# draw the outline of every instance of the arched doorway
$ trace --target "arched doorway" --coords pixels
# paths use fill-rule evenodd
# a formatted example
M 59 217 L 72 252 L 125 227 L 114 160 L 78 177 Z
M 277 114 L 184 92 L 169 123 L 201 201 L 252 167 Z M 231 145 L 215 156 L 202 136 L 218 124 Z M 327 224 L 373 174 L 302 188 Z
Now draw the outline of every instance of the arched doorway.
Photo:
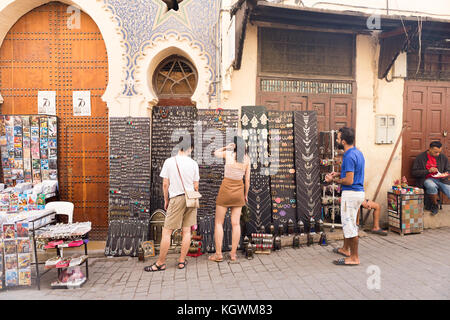
M 197 71 L 194 65 L 184 57 L 177 55 L 172 55 L 161 62 L 154 72 L 153 81 L 154 90 L 157 95 L 159 100 L 158 105 L 163 106 L 176 106 L 181 105 L 186 106 L 193 105 L 191 98 L 196 89 L 198 81 L 198 76 Z
M 21 17 L 8 33 L 0 48 L 0 88 L 4 101 L 0 108 L 1 114 L 38 114 L 37 99 L 38 91 L 56 91 L 57 113 L 59 120 L 58 151 L 58 163 L 60 191 L 61 200 L 71 201 L 75 204 L 74 221 L 93 221 L 93 232 L 90 238 L 101 239 L 106 238 L 107 224 L 109 181 L 108 140 L 108 112 L 106 104 L 101 98 L 108 84 L 108 59 L 103 38 L 95 22 L 82 11 L 79 22 L 75 27 L 69 28 L 68 20 L 72 14 L 67 5 L 57 2 L 52 2 L 34 9 Z M 91 91 L 91 116 L 73 116 L 73 91 Z

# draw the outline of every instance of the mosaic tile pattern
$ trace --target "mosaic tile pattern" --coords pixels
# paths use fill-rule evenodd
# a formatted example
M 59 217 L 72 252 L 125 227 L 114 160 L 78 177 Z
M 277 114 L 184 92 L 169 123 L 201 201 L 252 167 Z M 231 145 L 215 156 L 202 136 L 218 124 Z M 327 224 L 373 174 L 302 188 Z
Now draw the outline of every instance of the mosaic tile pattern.
M 142 55 L 146 47 L 159 38 L 170 33 L 174 33 L 189 40 L 192 45 L 199 48 L 207 59 L 210 72 L 210 80 L 214 81 L 216 77 L 217 48 L 220 29 L 218 23 L 220 4 L 220 0 L 185 0 L 181 3 L 178 11 L 171 10 L 167 12 L 167 6 L 163 1 L 157 0 L 103 0 L 108 10 L 111 11 L 120 29 L 126 48 L 126 55 L 127 65 L 124 94 L 130 96 L 138 94 L 134 84 L 129 80 L 135 80 L 137 61 Z

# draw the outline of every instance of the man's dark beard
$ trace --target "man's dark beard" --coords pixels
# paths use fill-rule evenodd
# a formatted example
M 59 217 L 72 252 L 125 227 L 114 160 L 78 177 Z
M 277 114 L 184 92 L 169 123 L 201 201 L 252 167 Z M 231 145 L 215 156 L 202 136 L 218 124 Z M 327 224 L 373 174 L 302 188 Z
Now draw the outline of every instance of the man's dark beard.
M 344 145 L 339 143 L 337 143 L 337 148 L 340 150 L 344 150 Z

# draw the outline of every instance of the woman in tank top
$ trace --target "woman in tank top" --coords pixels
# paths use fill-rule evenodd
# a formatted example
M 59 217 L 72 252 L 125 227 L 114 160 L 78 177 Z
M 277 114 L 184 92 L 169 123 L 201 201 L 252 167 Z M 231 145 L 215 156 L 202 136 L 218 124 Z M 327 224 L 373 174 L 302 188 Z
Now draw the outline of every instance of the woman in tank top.
M 225 159 L 225 166 L 224 177 L 216 201 L 215 228 L 215 237 L 216 253 L 208 258 L 209 260 L 219 262 L 223 261 L 222 247 L 223 235 L 223 225 L 225 216 L 228 208 L 231 208 L 232 238 L 232 248 L 230 254 L 230 259 L 236 262 L 236 253 L 241 234 L 240 219 L 242 208 L 248 202 L 248 193 L 250 185 L 250 159 L 247 154 L 245 142 L 240 136 L 234 136 L 234 143 L 215 151 L 215 157 Z

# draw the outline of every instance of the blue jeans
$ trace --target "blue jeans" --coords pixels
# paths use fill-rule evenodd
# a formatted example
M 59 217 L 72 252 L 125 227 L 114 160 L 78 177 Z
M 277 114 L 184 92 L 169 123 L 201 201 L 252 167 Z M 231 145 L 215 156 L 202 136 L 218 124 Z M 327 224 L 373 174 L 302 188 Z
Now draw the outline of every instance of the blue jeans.
M 427 194 L 434 195 L 438 193 L 438 190 L 441 190 L 449 199 L 450 197 L 450 185 L 445 184 L 440 181 L 440 179 L 429 178 L 425 180 L 424 185 Z

